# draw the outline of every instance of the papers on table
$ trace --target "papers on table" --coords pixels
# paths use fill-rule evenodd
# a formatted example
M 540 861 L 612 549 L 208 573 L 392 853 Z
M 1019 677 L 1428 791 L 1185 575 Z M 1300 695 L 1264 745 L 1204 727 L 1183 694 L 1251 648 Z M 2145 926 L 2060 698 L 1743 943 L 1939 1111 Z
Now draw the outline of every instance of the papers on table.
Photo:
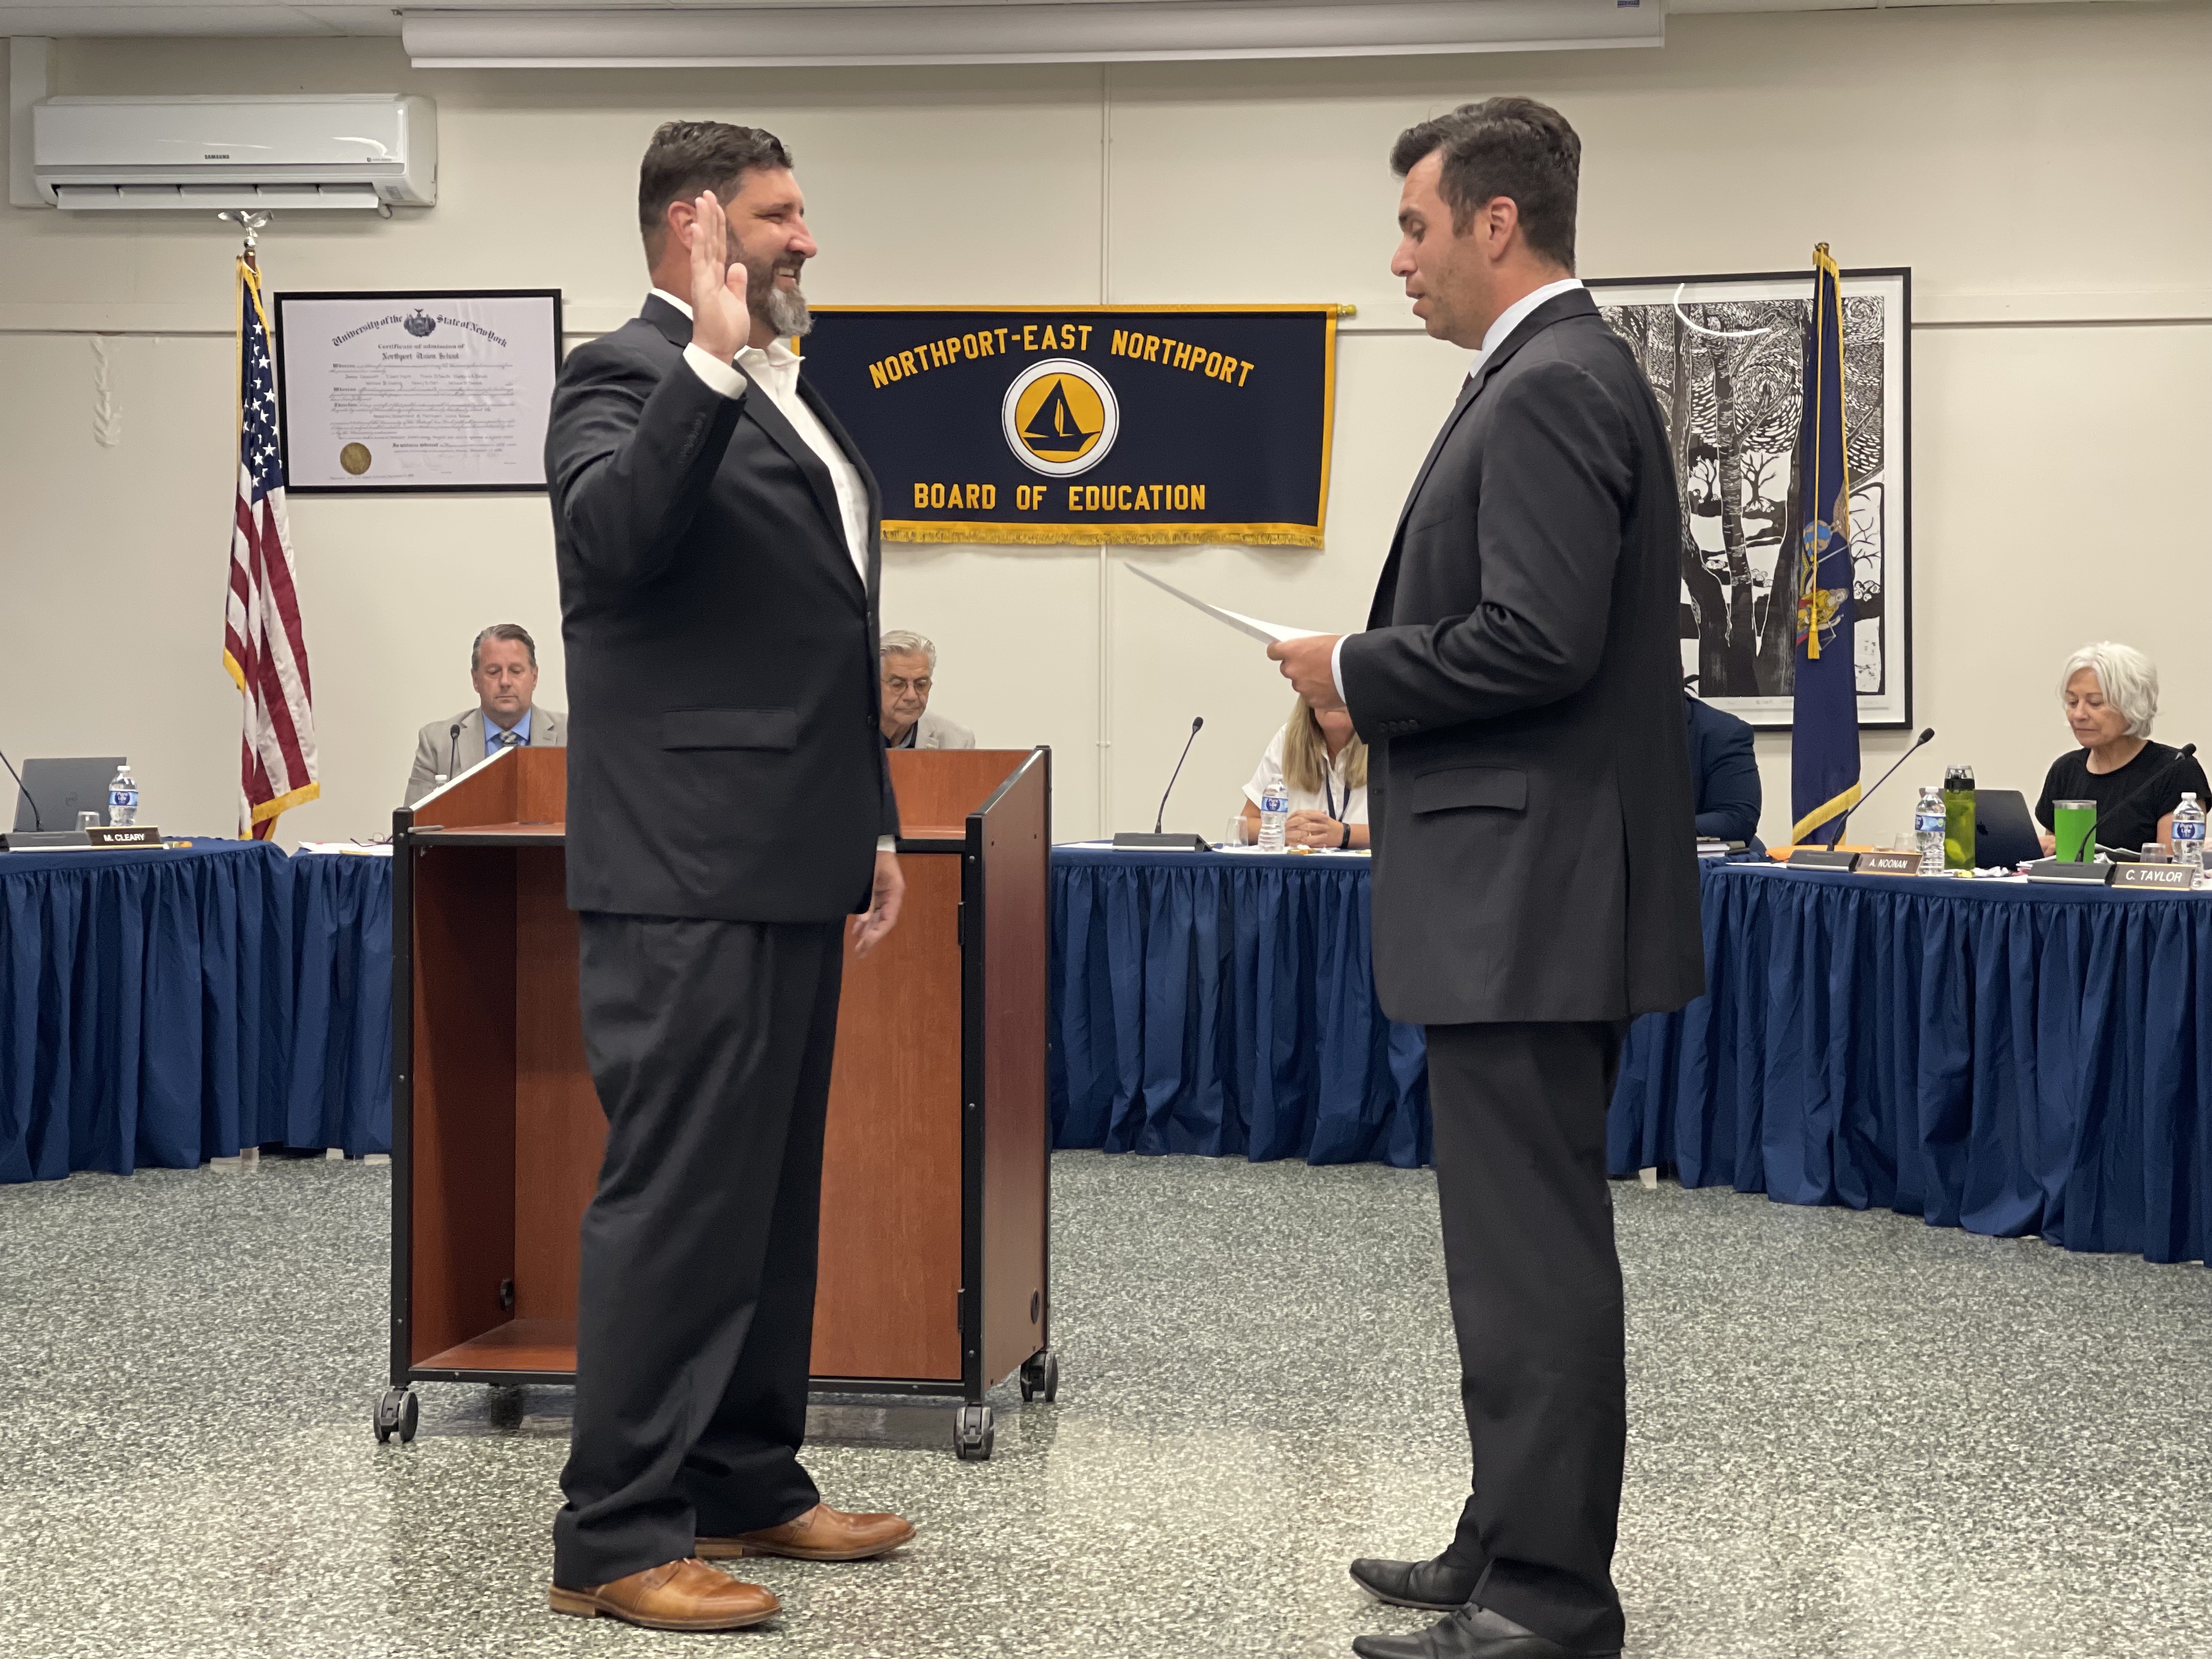
M 1263 621 L 1205 602 L 1142 568 L 1124 561 L 1126 567 L 1139 576 L 1202 612 L 1255 639 L 1271 643 L 1316 635 L 1321 630 L 1303 629 Z

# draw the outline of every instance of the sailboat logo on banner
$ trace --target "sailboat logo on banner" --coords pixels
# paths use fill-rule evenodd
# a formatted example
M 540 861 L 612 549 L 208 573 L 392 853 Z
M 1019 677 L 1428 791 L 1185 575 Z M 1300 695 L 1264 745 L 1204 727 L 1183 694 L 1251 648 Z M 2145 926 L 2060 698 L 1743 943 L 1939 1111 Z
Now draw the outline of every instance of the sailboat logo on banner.
M 1105 458 L 1119 433 L 1118 404 L 1111 386 L 1096 368 L 1076 359 L 1057 358 L 1041 361 L 1024 370 L 1011 385 L 1002 403 L 1002 430 L 1014 455 L 1033 471 L 1054 477 L 1071 477 L 1089 470 Z

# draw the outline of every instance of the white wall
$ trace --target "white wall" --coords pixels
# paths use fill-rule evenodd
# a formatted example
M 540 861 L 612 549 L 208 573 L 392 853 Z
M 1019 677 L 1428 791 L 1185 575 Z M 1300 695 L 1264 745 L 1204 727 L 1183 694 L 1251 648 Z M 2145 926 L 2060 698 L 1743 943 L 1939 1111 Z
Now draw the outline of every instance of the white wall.
M 1401 126 L 1468 97 L 1514 89 L 1556 101 L 1585 137 L 1581 265 L 1594 276 L 1798 268 L 1823 239 L 1845 264 L 1915 268 L 1915 718 L 1942 732 L 1869 827 L 1901 823 L 1908 785 L 1954 758 L 2031 791 L 2066 738 L 2050 696 L 2057 659 L 2082 639 L 2117 635 L 2151 651 L 2166 674 L 2166 737 L 2212 738 L 2212 672 L 2202 652 L 2195 488 L 2212 434 L 2212 3 L 1674 17 L 1665 50 L 1410 61 L 778 73 L 411 71 L 392 41 L 64 41 L 56 92 L 417 90 L 439 100 L 441 205 L 386 222 L 282 215 L 263 248 L 272 288 L 559 285 L 574 330 L 607 328 L 633 310 L 644 284 L 631 220 L 636 156 L 656 121 L 682 112 L 765 124 L 793 145 L 823 251 L 808 285 L 823 302 L 1349 300 L 1360 307 L 1341 336 L 1334 481 L 1326 550 L 1149 549 L 1126 553 L 1253 612 L 1328 627 L 1357 625 L 1401 497 L 1465 364 L 1410 329 L 1386 266 L 1395 193 L 1383 156 Z M 222 830 L 234 820 L 237 704 L 218 662 L 228 527 L 230 230 L 210 222 L 0 209 L 0 743 L 13 756 L 128 750 L 163 826 Z M 1288 697 L 1265 663 L 1089 550 L 910 547 L 887 556 L 885 621 L 939 639 L 940 704 L 992 744 L 1053 743 L 1061 836 L 1145 823 L 1192 713 L 1208 718 L 1173 816 L 1214 831 Z M 325 798 L 283 821 L 288 838 L 365 835 L 386 828 L 415 727 L 466 703 L 466 641 L 484 621 L 522 620 L 545 648 L 546 701 L 561 701 L 556 605 L 543 498 L 299 500 L 294 515 L 319 705 Z M 119 444 L 94 441 L 92 330 L 108 331 Z M 1787 735 L 1761 739 L 1770 839 L 1787 829 Z M 1904 739 L 1869 734 L 1869 769 Z

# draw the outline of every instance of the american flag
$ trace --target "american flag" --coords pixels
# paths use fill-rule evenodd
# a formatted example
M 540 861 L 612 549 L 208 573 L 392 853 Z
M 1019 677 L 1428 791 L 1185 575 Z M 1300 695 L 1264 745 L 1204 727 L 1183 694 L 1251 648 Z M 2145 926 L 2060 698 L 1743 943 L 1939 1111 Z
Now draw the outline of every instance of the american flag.
M 270 337 L 256 267 L 245 257 L 240 260 L 240 350 L 239 458 L 223 661 L 243 696 L 240 835 L 268 840 L 279 814 L 319 795 L 308 659 L 294 578 L 294 561 L 289 537 Z

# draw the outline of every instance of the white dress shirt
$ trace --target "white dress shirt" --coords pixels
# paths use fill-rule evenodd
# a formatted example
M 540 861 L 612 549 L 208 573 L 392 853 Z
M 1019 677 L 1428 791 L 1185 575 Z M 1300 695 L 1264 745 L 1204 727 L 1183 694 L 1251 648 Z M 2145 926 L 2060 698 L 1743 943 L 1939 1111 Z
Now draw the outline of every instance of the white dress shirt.
M 1468 368 L 1469 379 L 1479 373 L 1490 355 L 1535 309 L 1556 296 L 1585 287 L 1577 277 L 1569 276 L 1542 286 L 1517 300 L 1498 316 L 1486 331 L 1480 346 Z M 1346 636 L 1340 636 L 1332 653 L 1332 678 L 1340 702 L 1344 700 L 1344 688 L 1341 672 L 1341 654 Z
M 757 382 L 830 471 L 850 554 L 865 586 L 867 580 L 866 495 L 857 469 L 797 392 L 801 360 L 784 339 L 776 339 L 765 349 L 746 346 L 737 354 L 737 367 L 724 362 L 695 343 L 686 345 L 684 357 L 701 380 L 719 394 L 733 398 L 744 394 L 750 382 Z M 650 292 L 693 320 L 693 308 L 685 300 L 656 287 Z M 878 853 L 896 851 L 895 838 L 884 835 L 878 839 Z
M 798 384 L 803 360 L 780 337 L 763 349 L 749 345 L 738 350 L 735 366 L 723 362 L 694 343 L 685 348 L 684 359 L 708 386 L 726 398 L 741 396 L 749 382 L 758 385 L 830 472 L 850 555 L 865 585 L 867 579 L 868 543 L 866 492 L 857 468 L 831 436 L 813 410 L 799 395 Z M 651 292 L 691 319 L 694 313 L 689 302 L 657 287 Z

